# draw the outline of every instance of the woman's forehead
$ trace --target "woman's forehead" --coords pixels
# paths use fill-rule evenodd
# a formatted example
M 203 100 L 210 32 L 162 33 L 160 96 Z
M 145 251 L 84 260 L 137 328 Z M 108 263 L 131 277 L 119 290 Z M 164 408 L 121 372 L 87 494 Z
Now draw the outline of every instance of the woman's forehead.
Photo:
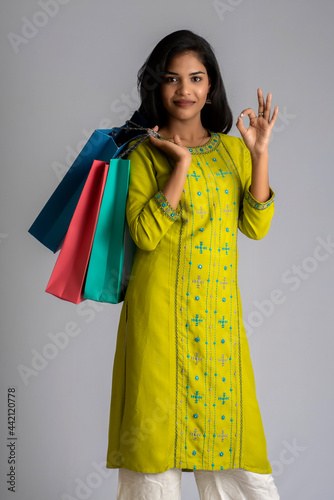
M 188 51 L 183 53 L 177 54 L 171 57 L 167 62 L 166 67 L 166 71 L 171 72 L 178 73 L 182 72 L 188 74 L 201 72 L 206 74 L 207 72 L 205 67 L 199 58 L 198 53 Z

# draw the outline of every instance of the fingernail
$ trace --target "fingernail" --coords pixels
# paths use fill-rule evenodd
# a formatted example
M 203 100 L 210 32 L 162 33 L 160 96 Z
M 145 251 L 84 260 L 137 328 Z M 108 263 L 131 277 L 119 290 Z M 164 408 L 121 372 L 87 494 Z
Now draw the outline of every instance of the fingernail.
M 242 112 L 240 115 L 241 119 L 244 115 Z

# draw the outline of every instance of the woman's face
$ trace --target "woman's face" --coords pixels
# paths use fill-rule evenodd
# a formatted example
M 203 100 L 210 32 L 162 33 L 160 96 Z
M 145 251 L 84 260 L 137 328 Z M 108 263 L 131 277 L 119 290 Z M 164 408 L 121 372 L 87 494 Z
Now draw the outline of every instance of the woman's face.
M 191 120 L 195 118 L 200 118 L 200 113 L 205 104 L 210 88 L 210 81 L 205 67 L 194 52 L 188 52 L 177 55 L 172 58 L 167 67 L 160 87 L 162 103 L 167 112 L 168 118 L 172 118 L 182 121 Z

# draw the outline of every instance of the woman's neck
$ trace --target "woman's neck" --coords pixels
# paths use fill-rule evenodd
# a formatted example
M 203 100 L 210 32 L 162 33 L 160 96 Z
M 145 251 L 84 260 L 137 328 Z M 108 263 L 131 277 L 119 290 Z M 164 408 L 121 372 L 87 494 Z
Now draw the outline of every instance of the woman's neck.
M 172 139 L 175 134 L 179 135 L 183 145 L 187 147 L 194 147 L 199 146 L 206 143 L 210 137 L 210 133 L 204 128 L 201 122 L 194 124 L 190 124 L 187 122 L 173 121 L 171 120 L 163 126 L 158 132 L 166 139 Z

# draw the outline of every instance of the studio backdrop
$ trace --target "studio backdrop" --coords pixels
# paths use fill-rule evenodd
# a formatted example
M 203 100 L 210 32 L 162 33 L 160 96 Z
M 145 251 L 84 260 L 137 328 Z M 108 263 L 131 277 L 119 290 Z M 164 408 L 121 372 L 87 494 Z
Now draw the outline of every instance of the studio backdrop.
M 333 282 L 334 276 L 333 175 L 333 32 L 334 4 L 329 0 L 190 0 L 179 1 L 37 0 L 5 0 L 1 2 L 1 136 L 0 257 L 1 261 L 0 468 L 0 497 L 4 500 L 107 500 L 116 498 L 117 470 L 105 469 L 107 447 L 112 369 L 121 304 L 104 304 L 87 300 L 75 306 L 44 292 L 57 257 L 27 233 L 30 226 L 94 130 L 122 125 L 139 106 L 135 75 L 150 51 L 163 36 L 178 29 L 189 28 L 207 39 L 216 51 L 235 121 L 242 109 L 257 106 L 257 87 L 273 94 L 273 104 L 280 106 L 270 145 L 270 183 L 276 193 L 275 213 L 270 231 L 264 239 L 256 242 L 239 235 L 239 281 L 246 327 L 270 461 L 282 500 L 332 499 L 333 399 Z M 192 473 L 183 473 L 182 494 L 185 500 L 199 499 Z M 235 125 L 229 134 L 240 136 Z

